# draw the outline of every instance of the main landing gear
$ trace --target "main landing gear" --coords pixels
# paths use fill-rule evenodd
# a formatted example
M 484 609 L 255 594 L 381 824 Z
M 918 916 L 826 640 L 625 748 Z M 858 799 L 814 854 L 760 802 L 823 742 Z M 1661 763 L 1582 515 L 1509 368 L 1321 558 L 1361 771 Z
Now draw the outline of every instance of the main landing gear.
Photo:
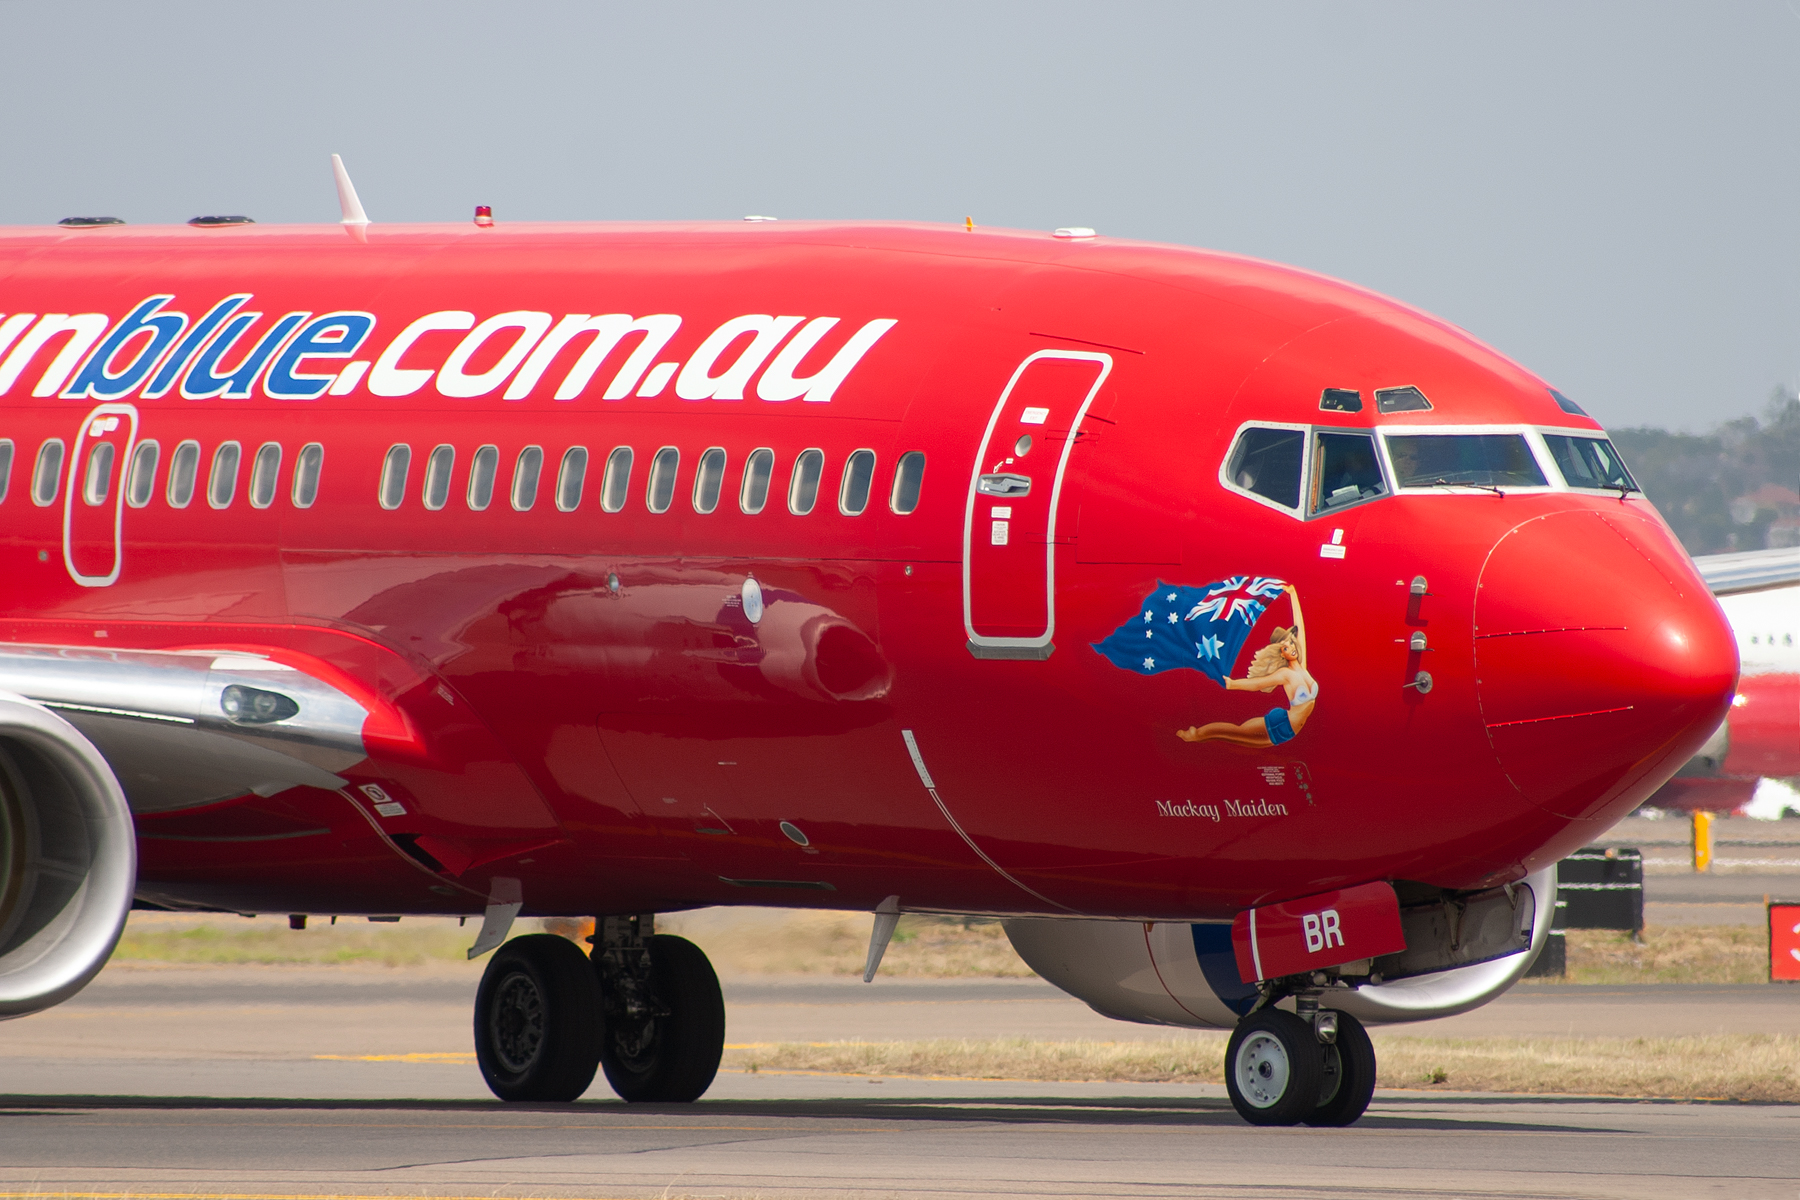
M 490 960 L 477 993 L 474 1022 L 477 1061 L 491 1091 L 507 1101 L 569 1102 L 584 1094 L 601 1068 L 619 1097 L 632 1102 L 686 1103 L 697 1099 L 713 1082 L 722 1054 L 725 1029 L 724 1005 L 717 978 L 702 950 L 683 938 L 652 934 L 652 916 L 599 918 L 590 957 L 566 939 L 552 934 L 525 935 L 505 943 Z
M 1239 1022 L 1228 1043 L 1225 1066 L 1226 1087 L 1234 1108 L 1250 1124 L 1270 1126 L 1305 1124 L 1316 1126 L 1348 1126 L 1361 1117 L 1372 1097 L 1376 1073 L 1376 1056 L 1369 1036 L 1360 1022 L 1351 1014 L 1318 1009 L 1317 997 L 1298 996 L 1299 1015 L 1272 1007 L 1261 1008 Z

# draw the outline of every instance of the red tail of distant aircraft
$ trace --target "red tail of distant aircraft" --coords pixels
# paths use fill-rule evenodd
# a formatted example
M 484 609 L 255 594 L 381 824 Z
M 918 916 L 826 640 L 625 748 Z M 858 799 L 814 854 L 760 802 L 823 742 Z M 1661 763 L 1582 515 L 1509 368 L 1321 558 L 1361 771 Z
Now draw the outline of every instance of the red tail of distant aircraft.
M 1234 1027 L 1226 1073 L 1238 1111 L 1259 1124 L 1348 1124 L 1368 1104 L 1375 1062 L 1362 1022 L 1439 1015 L 1485 1002 L 1521 975 L 1548 927 L 1554 863 L 1650 795 L 1707 740 L 1732 697 L 1738 657 L 1717 603 L 1593 420 L 1542 381 L 1453 326 L 1357 287 L 1236 256 L 1101 238 L 909 225 L 800 223 L 273 228 L 220 218 L 191 227 L 0 229 L 0 797 L 0 1007 L 18 1016 L 66 999 L 101 968 L 129 907 L 285 913 L 481 915 L 483 952 L 521 915 L 599 915 L 592 958 L 545 934 L 506 942 L 484 977 L 475 1024 L 483 1073 L 506 1099 L 574 1099 L 598 1069 L 627 1100 L 693 1100 L 711 1083 L 725 1031 L 717 980 L 696 947 L 653 931 L 653 914 L 726 903 L 876 912 L 870 970 L 901 911 L 1000 914 L 1036 969 L 1103 1010 L 1132 1019 Z

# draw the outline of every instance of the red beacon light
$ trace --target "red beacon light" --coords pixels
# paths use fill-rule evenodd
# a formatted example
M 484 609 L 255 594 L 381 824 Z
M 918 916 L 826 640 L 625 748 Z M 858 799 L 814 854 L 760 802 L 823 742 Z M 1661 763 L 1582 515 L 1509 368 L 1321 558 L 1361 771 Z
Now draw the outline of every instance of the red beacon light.
M 489 228 L 494 225 L 492 207 L 488 205 L 477 205 L 475 211 L 474 222 L 478 227 Z

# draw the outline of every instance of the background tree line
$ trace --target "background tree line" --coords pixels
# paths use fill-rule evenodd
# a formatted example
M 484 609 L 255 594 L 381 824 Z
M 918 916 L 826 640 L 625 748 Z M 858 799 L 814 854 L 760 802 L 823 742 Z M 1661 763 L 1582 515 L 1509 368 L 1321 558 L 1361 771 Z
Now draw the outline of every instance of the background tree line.
M 1800 395 L 1786 389 L 1776 389 L 1762 415 L 1730 420 L 1703 434 L 1687 434 L 1652 428 L 1614 429 L 1609 433 L 1641 487 L 1669 522 L 1689 552 L 1696 555 L 1800 545 Z

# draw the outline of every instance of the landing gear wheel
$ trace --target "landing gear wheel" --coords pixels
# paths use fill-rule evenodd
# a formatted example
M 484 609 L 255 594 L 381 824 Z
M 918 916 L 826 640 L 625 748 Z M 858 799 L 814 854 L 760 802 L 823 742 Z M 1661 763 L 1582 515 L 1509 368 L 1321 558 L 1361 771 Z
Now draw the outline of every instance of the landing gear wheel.
M 1311 1114 L 1303 1119 L 1305 1124 L 1324 1127 L 1339 1127 L 1351 1125 L 1361 1117 L 1370 1103 L 1375 1084 L 1377 1065 L 1375 1051 L 1366 1029 L 1349 1013 L 1340 1012 L 1336 1014 L 1337 1028 L 1335 1043 L 1323 1047 L 1325 1072 L 1318 1105 Z
M 503 1101 L 567 1102 L 575 1100 L 590 1087 L 601 1056 L 602 1019 L 598 983 L 588 958 L 569 940 L 549 933 L 513 938 L 494 953 L 482 977 L 475 1004 L 474 1035 L 477 1060 L 487 1085 Z
M 1239 1022 L 1228 1043 L 1224 1071 L 1228 1093 L 1235 1109 L 1249 1124 L 1265 1126 L 1295 1125 L 1310 1115 L 1319 1105 L 1323 1072 L 1322 1049 L 1310 1024 L 1286 1010 L 1266 1008 Z
M 653 993 L 663 1013 L 609 1019 L 600 1060 L 608 1081 L 620 1097 L 629 1102 L 689 1103 L 701 1097 L 713 1081 L 722 1055 L 725 1033 L 725 1011 L 717 976 L 702 950 L 684 938 L 668 935 L 654 935 L 644 939 L 651 963 Z

